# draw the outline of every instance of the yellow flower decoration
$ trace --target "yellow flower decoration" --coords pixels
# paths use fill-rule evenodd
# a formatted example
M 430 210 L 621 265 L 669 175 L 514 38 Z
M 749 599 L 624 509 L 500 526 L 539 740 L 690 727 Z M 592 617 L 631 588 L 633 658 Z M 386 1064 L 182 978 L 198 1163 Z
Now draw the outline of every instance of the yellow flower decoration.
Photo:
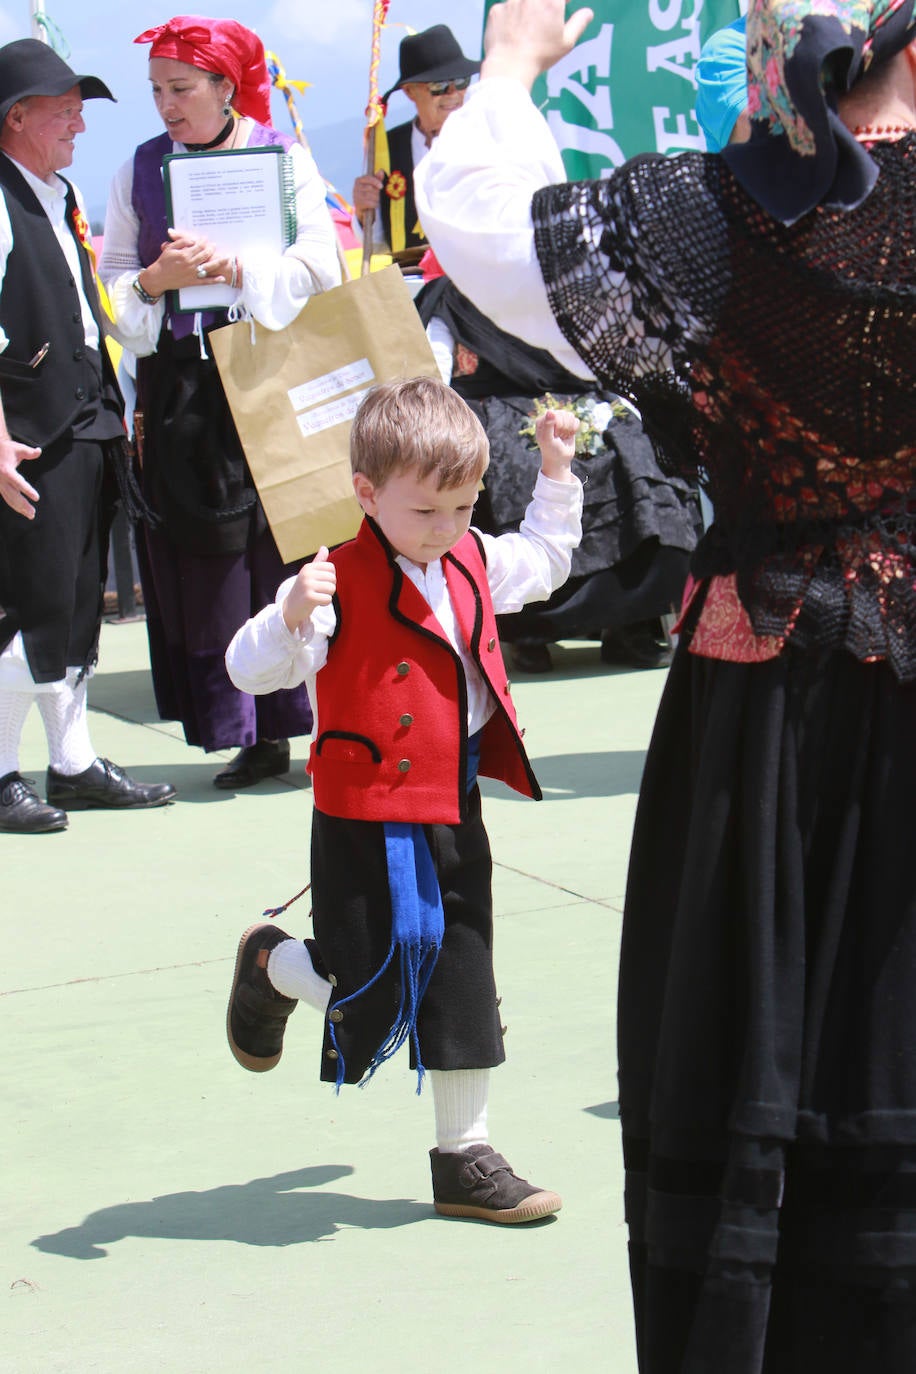
M 78 207 L 73 210 L 72 220 L 77 236 L 84 247 L 91 247 L 91 234 L 90 227 L 86 218 L 81 209 Z
M 407 188 L 407 182 L 403 173 L 395 171 L 388 176 L 385 186 L 386 193 L 391 199 L 396 201 L 402 199 L 406 196 Z
M 90 226 L 82 210 L 77 206 L 74 210 L 72 216 L 72 222 L 78 239 L 89 255 L 93 270 L 95 272 L 96 261 Z

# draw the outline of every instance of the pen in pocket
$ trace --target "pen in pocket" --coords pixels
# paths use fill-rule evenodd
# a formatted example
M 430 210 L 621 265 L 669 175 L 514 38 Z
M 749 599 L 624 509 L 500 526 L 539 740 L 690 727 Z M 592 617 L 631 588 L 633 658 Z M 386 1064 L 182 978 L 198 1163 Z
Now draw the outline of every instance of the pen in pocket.
M 36 352 L 33 357 L 29 360 L 28 365 L 33 368 L 37 367 L 47 354 L 50 347 L 50 342 L 45 342 Z

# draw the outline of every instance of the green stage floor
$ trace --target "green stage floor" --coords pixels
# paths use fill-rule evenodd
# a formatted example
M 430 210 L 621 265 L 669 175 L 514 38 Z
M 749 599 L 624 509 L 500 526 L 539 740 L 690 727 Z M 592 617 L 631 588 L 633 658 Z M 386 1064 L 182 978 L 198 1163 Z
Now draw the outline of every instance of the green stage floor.
M 268 1075 L 249 1075 L 232 1060 L 224 1039 L 225 1002 L 239 932 L 306 883 L 311 794 L 303 772 L 308 741 L 294 741 L 292 774 L 234 796 L 213 789 L 210 778 L 228 753 L 207 758 L 156 717 L 148 674 L 144 624 L 105 624 L 100 669 L 89 691 L 95 747 L 144 780 L 169 778 L 180 790 L 177 804 L 148 813 L 75 813 L 65 834 L 2 837 L 4 958 L 0 970 L 0 1041 L 3 1045 L 0 1198 L 0 1369 L 6 1374 L 220 1374 L 295 1369 L 488 1374 L 519 1370 L 635 1372 L 627 1273 L 614 1056 L 615 973 L 627 852 L 644 753 L 665 673 L 603 669 L 594 644 L 567 643 L 555 652 L 555 673 L 517 682 L 515 698 L 546 801 L 538 806 L 487 782 L 484 801 L 495 859 L 496 954 L 509 1061 L 492 1075 L 491 1140 L 522 1174 L 565 1197 L 559 1217 L 517 1229 L 437 1218 L 431 1207 L 427 1150 L 433 1142 L 431 1099 L 416 1096 L 405 1055 L 386 1067 L 366 1090 L 334 1091 L 317 1081 L 321 1026 L 307 1007 L 290 1020 L 282 1063 Z M 22 771 L 43 782 L 46 755 L 40 717 L 32 710 L 24 739 Z M 282 919 L 292 934 L 308 934 L 307 896 Z

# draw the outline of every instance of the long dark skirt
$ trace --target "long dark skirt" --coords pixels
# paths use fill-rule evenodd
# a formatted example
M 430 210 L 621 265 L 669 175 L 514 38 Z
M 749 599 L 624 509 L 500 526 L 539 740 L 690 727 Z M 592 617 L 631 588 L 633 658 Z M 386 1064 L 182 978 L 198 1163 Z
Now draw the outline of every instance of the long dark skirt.
M 692 657 L 682 642 L 670 672 L 646 766 L 634 837 L 624 925 L 619 1002 L 620 1103 L 627 1175 L 626 1205 L 641 1374 L 911 1374 L 916 1368 L 916 860 L 916 686 L 901 686 L 884 664 L 861 664 L 847 654 L 789 651 L 770 663 L 746 667 Z
M 692 551 L 696 544 L 699 521 L 697 499 L 684 480 L 662 474 L 650 442 L 637 418 L 627 413 L 613 419 L 598 454 L 573 461 L 574 472 L 584 482 L 583 539 L 572 555 L 571 578 L 546 601 L 531 603 L 515 614 L 499 616 L 500 637 L 506 642 L 528 639 L 550 640 L 588 634 L 664 615 L 679 607 Z M 498 534 L 519 528 L 540 468 L 540 455 L 519 432 L 526 424 L 535 402 L 525 397 L 495 396 L 470 401 L 487 431 L 491 460 L 475 512 L 475 524 L 487 533 Z
M 160 717 L 181 722 L 187 742 L 209 751 L 251 745 L 258 739 L 275 739 L 309 734 L 313 722 L 305 687 L 255 697 L 238 690 L 229 679 L 223 658 L 232 636 L 247 619 L 274 600 L 278 586 L 287 577 L 294 575 L 298 566 L 284 566 L 269 529 L 263 530 L 241 554 L 198 555 L 181 549 L 156 530 L 145 530 L 138 542 L 138 559 L 145 604 L 153 683 Z

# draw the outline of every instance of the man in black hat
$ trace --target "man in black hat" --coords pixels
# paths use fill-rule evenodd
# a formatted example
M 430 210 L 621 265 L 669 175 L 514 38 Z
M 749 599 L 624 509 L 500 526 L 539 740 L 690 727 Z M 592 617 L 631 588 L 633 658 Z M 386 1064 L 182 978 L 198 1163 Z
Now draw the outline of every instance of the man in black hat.
M 113 97 L 99 78 L 78 75 L 44 43 L 27 38 L 0 47 L 0 601 L 0 832 L 39 833 L 66 829 L 68 808 L 158 806 L 175 796 L 169 783 L 140 785 L 112 763 L 97 757 L 89 739 L 86 699 L 87 676 L 97 658 L 114 468 L 124 461 L 123 404 L 104 345 L 104 327 L 93 273 L 89 227 L 76 190 L 57 173 L 72 162 L 76 135 L 83 131 L 82 100 Z M 39 705 L 48 741 L 47 805 L 19 772 L 18 755 L 22 727 L 34 701 Z
M 444 25 L 437 25 L 402 40 L 399 50 L 400 80 L 382 97 L 385 104 L 394 91 L 400 89 L 418 107 L 414 119 L 395 127 L 387 135 L 387 157 L 378 158 L 376 172 L 357 177 L 353 189 L 353 203 L 359 217 L 369 209 L 379 212 L 385 240 L 394 252 L 427 246 L 427 240 L 418 222 L 413 189 L 413 169 L 440 131 L 449 114 L 461 107 L 470 80 L 480 69 L 480 62 L 466 58 L 450 29 Z

